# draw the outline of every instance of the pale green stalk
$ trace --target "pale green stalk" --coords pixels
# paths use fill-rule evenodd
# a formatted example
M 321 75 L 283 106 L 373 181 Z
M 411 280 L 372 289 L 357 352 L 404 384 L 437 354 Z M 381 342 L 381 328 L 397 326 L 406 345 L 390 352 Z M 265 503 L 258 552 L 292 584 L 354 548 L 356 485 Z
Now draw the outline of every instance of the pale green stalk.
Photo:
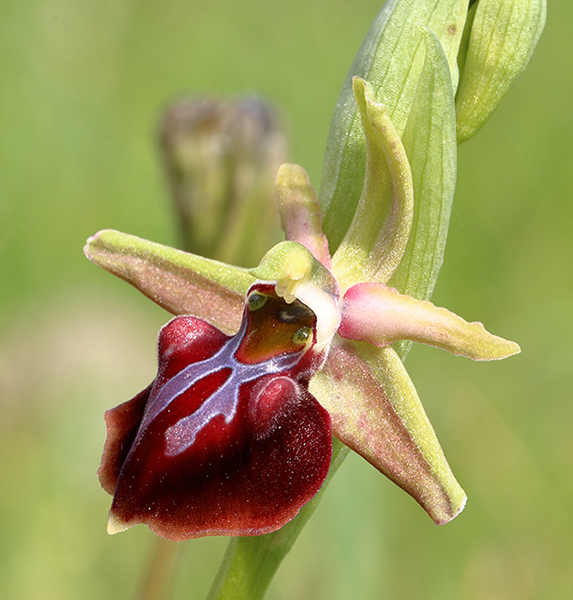
M 175 542 L 161 538 L 156 537 L 154 541 L 152 552 L 148 562 L 145 567 L 139 589 L 135 596 L 135 600 L 167 600 L 170 596 L 174 577 L 184 546 Z
M 381 101 L 387 106 L 394 125 L 401 134 L 407 123 L 422 72 L 426 63 L 426 46 L 433 62 L 446 59 L 449 66 L 448 85 L 452 79 L 457 83 L 457 54 L 467 10 L 467 0 L 439 0 L 431 5 L 417 0 L 389 0 L 373 24 L 345 82 L 331 125 L 327 146 L 320 197 L 324 216 L 323 226 L 329 240 L 331 252 L 335 251 L 350 226 L 362 189 L 366 159 L 365 143 L 358 109 L 352 97 L 352 76 L 359 75 L 372 84 Z M 207 600 L 258 600 L 263 598 L 278 568 L 320 500 L 326 485 L 326 481 L 319 494 L 303 508 L 295 519 L 276 533 L 252 538 L 235 538 L 231 540 Z M 451 202 L 440 203 L 438 212 L 422 213 L 418 216 L 418 227 L 432 227 L 434 220 L 448 223 Z M 349 449 L 335 439 L 333 458 L 327 481 L 331 478 Z M 425 254 L 415 252 L 408 264 L 408 272 L 420 272 L 428 258 Z M 431 262 L 440 265 L 445 239 L 443 235 L 442 244 L 430 245 Z M 438 59 L 434 41 L 425 41 L 431 34 L 424 31 L 421 26 L 431 27 L 438 46 L 443 48 L 443 53 Z M 434 81 L 426 67 L 426 79 Z M 448 110 L 447 118 L 451 119 L 454 115 Z M 434 105 L 426 110 L 440 110 Z M 431 217 L 432 223 L 423 221 Z
M 231 539 L 216 577 L 206 600 L 261 600 L 265 595 L 272 580 L 282 561 L 288 553 L 320 501 L 328 484 L 350 450 L 333 437 L 333 452 L 329 473 L 319 493 L 301 509 L 297 517 L 276 532 L 258 537 L 239 537 Z

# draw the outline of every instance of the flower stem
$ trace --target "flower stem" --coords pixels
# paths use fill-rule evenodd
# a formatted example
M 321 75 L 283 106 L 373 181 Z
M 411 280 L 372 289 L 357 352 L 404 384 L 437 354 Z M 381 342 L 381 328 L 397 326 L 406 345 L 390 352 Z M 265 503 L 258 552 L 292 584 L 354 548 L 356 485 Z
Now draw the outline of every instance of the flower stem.
M 183 544 L 157 537 L 154 541 L 154 546 L 144 574 L 140 583 L 140 587 L 135 596 L 135 600 L 168 600 L 170 593 L 173 579 L 178 561 L 183 549 Z
M 347 454 L 349 449 L 333 437 L 333 451 L 329 473 L 320 491 L 309 503 L 304 506 L 293 520 L 276 532 L 261 536 L 231 538 L 222 562 L 206 600 L 263 600 L 271 582 L 283 559 L 287 555 L 307 521 L 315 510 L 331 478 Z

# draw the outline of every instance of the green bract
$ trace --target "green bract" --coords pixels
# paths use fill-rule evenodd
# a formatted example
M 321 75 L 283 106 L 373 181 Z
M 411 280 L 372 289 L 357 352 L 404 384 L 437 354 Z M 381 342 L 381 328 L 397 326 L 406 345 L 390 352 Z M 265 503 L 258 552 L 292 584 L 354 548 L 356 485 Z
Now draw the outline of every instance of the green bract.
M 331 252 L 335 251 L 349 228 L 360 196 L 366 159 L 365 141 L 362 135 L 358 108 L 352 99 L 352 76 L 359 76 L 371 83 L 376 98 L 387 107 L 388 114 L 398 134 L 402 136 L 407 125 L 426 60 L 427 29 L 434 33 L 448 64 L 453 90 L 457 87 L 458 75 L 457 56 L 468 7 L 468 0 L 436 0 L 431 2 L 416 0 L 389 0 L 376 18 L 351 67 L 341 92 L 329 131 L 320 193 L 319 197 L 324 217 L 323 226 L 329 241 Z M 433 106 L 432 117 L 440 119 L 441 106 Z M 426 150 L 440 152 L 440 147 L 433 145 Z M 417 110 L 427 110 L 427 100 Z M 452 103 L 451 95 L 445 102 Z
M 465 40 L 460 59 L 463 68 L 456 100 L 458 143 L 469 139 L 482 127 L 527 65 L 533 53 L 545 24 L 546 16 L 546 0 L 480 0 L 473 8 L 464 36 Z

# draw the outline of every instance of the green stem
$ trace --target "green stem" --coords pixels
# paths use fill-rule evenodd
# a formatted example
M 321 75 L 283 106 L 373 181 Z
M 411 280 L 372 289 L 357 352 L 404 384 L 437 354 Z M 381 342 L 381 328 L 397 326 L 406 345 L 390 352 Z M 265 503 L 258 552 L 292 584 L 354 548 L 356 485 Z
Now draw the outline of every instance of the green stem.
M 154 541 L 154 547 L 145 572 L 142 578 L 139 589 L 135 597 L 136 600 L 167 600 L 169 597 L 177 564 L 182 552 L 184 545 L 157 537 Z
M 263 600 L 271 582 L 283 559 L 287 555 L 307 521 L 313 513 L 321 499 L 327 485 L 347 454 L 349 449 L 333 437 L 333 451 L 329 473 L 319 493 L 301 509 L 297 517 L 276 532 L 262 536 L 231 538 L 222 562 L 206 600 Z

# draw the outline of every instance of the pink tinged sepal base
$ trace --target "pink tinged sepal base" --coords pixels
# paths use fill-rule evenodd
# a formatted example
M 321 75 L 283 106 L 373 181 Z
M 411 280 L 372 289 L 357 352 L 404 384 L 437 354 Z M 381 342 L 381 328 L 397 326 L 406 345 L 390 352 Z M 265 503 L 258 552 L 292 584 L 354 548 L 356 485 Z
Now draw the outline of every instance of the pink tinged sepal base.
M 364 343 L 342 340 L 336 337 L 324 367 L 312 380 L 311 391 L 331 415 L 333 435 L 361 455 L 391 480 L 411 495 L 427 512 L 436 524 L 444 524 L 456 517 L 465 507 L 466 495 L 452 473 L 414 387 L 399 357 L 392 348 L 376 348 Z
M 349 288 L 344 295 L 341 312 L 341 323 L 337 333 L 344 338 L 362 341 L 381 347 L 387 346 L 398 340 L 408 340 L 435 346 L 475 360 L 493 360 L 502 359 L 520 352 L 520 348 L 516 343 L 491 334 L 478 322 L 468 322 L 444 308 L 437 307 L 428 301 L 415 299 L 383 284 L 375 283 L 360 283 Z
M 130 401 L 106 412 L 108 435 L 98 475 L 105 490 L 114 495 L 108 529 L 113 534 L 142 522 L 159 535 L 175 541 L 207 535 L 257 535 L 275 531 L 291 520 L 318 491 L 327 474 L 332 450 L 329 414 L 308 391 L 308 383 L 325 358 L 312 350 L 316 340 L 316 315 L 299 301 L 287 305 L 269 285 L 258 284 L 250 290 L 240 331 L 231 338 L 204 321 L 193 317 L 175 317 L 159 334 L 159 372 L 153 384 Z
M 149 298 L 174 315 L 199 315 L 213 325 L 229 334 L 237 331 L 241 320 L 245 294 L 255 280 L 246 270 L 185 252 L 114 230 L 103 230 L 88 239 L 84 251 L 89 260 L 131 284 Z

